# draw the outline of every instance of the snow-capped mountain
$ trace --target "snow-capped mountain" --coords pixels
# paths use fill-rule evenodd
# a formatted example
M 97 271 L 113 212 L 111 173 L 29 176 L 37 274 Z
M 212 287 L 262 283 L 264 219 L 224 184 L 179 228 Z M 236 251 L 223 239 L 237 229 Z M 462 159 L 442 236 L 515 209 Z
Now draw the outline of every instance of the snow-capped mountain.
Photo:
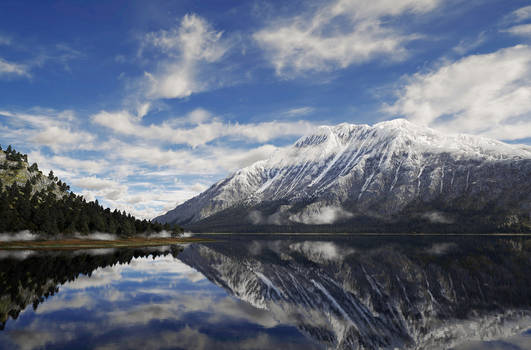
M 342 231 L 377 230 L 410 230 L 425 229 L 429 226 L 446 227 L 451 230 L 474 226 L 476 230 L 528 230 L 531 208 L 531 146 L 513 145 L 481 137 L 466 135 L 446 135 L 426 127 L 417 126 L 401 118 L 372 126 L 347 124 L 320 127 L 312 134 L 301 138 L 294 145 L 280 150 L 267 159 L 240 170 L 162 216 L 156 221 L 176 223 L 191 227 L 234 230 L 252 225 L 262 228 L 280 226 L 288 230 L 294 226 L 331 225 Z

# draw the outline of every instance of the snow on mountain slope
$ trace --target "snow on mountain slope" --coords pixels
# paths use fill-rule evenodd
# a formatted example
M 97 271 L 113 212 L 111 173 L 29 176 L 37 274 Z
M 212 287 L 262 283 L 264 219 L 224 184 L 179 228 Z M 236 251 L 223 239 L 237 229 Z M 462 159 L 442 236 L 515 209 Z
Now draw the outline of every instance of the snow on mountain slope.
M 300 139 L 293 145 L 274 153 L 269 159 L 257 162 L 236 172 L 199 195 L 184 203 L 156 220 L 184 224 L 191 224 L 208 218 L 222 211 L 233 208 L 248 208 L 246 222 L 253 224 L 283 225 L 296 223 L 313 224 L 329 224 L 351 219 L 359 215 L 382 219 L 399 213 L 416 201 L 427 202 L 440 201 L 442 197 L 449 203 L 464 196 L 485 199 L 470 205 L 478 209 L 503 195 L 515 185 L 522 190 L 529 187 L 531 146 L 511 145 L 485 138 L 467 135 L 446 135 L 425 127 L 418 126 L 402 119 L 396 119 L 371 126 L 347 124 L 320 127 L 312 134 Z M 453 220 L 443 214 L 435 212 L 425 214 L 441 222 Z M 278 203 L 272 211 L 263 212 L 256 208 L 267 203 Z M 529 195 L 518 203 L 519 209 L 525 211 L 529 206 Z M 501 198 L 501 205 L 507 205 L 508 198 Z

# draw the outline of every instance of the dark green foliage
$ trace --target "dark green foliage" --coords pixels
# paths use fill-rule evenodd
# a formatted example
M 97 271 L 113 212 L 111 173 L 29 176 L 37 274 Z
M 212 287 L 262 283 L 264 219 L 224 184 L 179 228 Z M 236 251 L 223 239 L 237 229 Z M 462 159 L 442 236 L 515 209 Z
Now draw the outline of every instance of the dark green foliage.
M 15 150 L 9 145 L 7 149 L 5 151 L 6 155 L 6 159 L 9 161 L 21 162 L 23 161 L 27 162 L 27 155 L 20 153 Z
M 36 182 L 37 176 L 33 177 L 21 187 L 15 183 L 4 188 L 0 180 L 0 232 L 15 232 L 26 230 L 50 236 L 61 234 L 70 234 L 75 233 L 88 234 L 92 232 L 106 232 L 116 234 L 120 236 L 133 236 L 137 234 L 147 234 L 160 232 L 166 230 L 178 235 L 182 230 L 177 226 L 171 226 L 145 220 L 139 220 L 129 214 L 115 210 L 105 209 L 96 201 L 87 202 L 84 198 L 69 191 L 70 187 L 61 180 L 60 182 L 51 170 L 47 178 L 52 181 L 47 188 L 33 193 L 33 186 Z M 14 151 L 9 145 L 8 150 L 11 155 L 20 155 L 21 159 L 25 159 L 24 155 Z M 58 189 L 62 195 L 59 199 L 56 194 Z M 35 163 L 31 168 L 38 169 Z
M 29 168 L 30 173 L 31 172 L 34 172 L 39 170 L 38 167 L 37 163 L 33 163 Z
M 137 234 L 147 234 L 164 230 L 172 231 L 175 235 L 180 232 L 180 228 L 149 221 L 137 219 L 130 215 L 116 210 L 112 212 L 104 208 L 96 202 L 88 202 L 82 197 L 70 192 L 58 200 L 55 194 L 47 190 L 42 190 L 31 196 L 32 184 L 28 181 L 24 187 L 13 184 L 0 193 L 0 232 L 16 232 L 22 230 L 27 230 L 52 236 L 59 233 L 68 234 L 78 232 L 84 234 L 92 232 L 106 232 L 113 233 L 123 236 L 133 236 Z

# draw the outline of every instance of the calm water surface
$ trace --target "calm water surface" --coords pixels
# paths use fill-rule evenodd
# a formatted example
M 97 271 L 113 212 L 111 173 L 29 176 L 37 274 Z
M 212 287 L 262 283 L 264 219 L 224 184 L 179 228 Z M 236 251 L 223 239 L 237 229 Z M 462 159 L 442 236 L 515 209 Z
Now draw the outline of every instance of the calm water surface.
M 531 349 L 531 238 L 520 237 L 324 236 L 216 236 L 216 242 L 149 249 L 106 249 L 66 252 L 0 251 L 0 349 L 337 349 L 417 348 L 422 349 Z

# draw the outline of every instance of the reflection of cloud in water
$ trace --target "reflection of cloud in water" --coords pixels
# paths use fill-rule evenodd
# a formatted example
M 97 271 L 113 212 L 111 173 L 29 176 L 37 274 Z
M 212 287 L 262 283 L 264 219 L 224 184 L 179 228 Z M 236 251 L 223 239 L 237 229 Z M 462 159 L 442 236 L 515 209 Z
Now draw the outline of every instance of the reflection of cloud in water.
M 493 350 L 518 350 L 531 349 L 531 328 L 521 334 L 514 336 L 509 337 L 502 340 L 480 341 L 470 341 L 464 344 L 455 347 L 454 350 L 482 350 L 486 349 Z
M 191 232 L 189 231 L 185 231 L 187 232 L 182 233 L 182 237 L 187 238 L 193 237 L 195 235 Z
M 69 309 L 73 309 L 84 308 L 90 310 L 95 305 L 95 300 L 90 296 L 85 294 L 77 293 L 72 296 L 73 297 L 68 297 L 68 294 L 60 294 L 51 299 L 39 306 L 39 307 L 36 311 L 37 314 L 43 314 L 61 310 Z
M 307 257 L 309 259 L 313 261 L 319 262 L 323 260 L 335 261 L 343 259 L 347 255 L 354 253 L 354 249 L 340 247 L 333 242 L 319 241 L 307 241 L 300 243 L 294 243 L 289 246 L 290 250 L 300 253 Z
M 114 248 L 97 248 L 95 249 L 82 249 L 72 252 L 73 255 L 82 255 L 86 254 L 94 256 L 103 255 L 113 254 L 117 250 Z
M 31 330 L 28 329 L 24 330 L 9 331 L 9 340 L 14 344 L 16 344 L 18 349 L 23 350 L 29 350 L 42 348 L 49 344 L 54 344 L 57 339 L 57 334 L 54 332 L 48 332 L 36 330 Z M 72 335 L 65 332 L 65 340 L 72 339 Z
M 153 290 L 145 290 L 142 292 L 151 292 L 157 295 L 165 295 L 170 300 L 166 302 L 154 303 L 146 303 L 127 309 L 116 310 L 111 312 L 105 312 L 105 316 L 108 320 L 109 324 L 115 327 L 129 326 L 137 324 L 144 325 L 156 320 L 185 320 L 189 313 L 201 312 L 209 314 L 203 323 L 211 323 L 213 324 L 232 319 L 244 320 L 248 322 L 258 324 L 266 328 L 277 326 L 279 322 L 275 320 L 269 312 L 255 308 L 232 297 L 224 297 L 220 298 L 214 293 L 204 293 L 198 294 L 193 292 L 179 291 L 172 293 L 166 290 L 165 294 L 163 289 Z
M 453 243 L 434 243 L 430 248 L 426 249 L 426 253 L 433 255 L 443 255 L 447 253 L 456 248 L 457 248 L 457 244 Z
M 154 260 L 152 256 L 147 257 L 135 258 L 128 264 L 118 264 L 113 266 L 95 269 L 90 276 L 82 275 L 73 281 L 66 283 L 62 288 L 71 289 L 83 289 L 107 286 L 114 284 L 126 282 L 135 282 L 139 283 L 143 282 L 148 278 L 136 275 L 134 276 L 129 276 L 130 272 L 140 273 L 143 275 L 155 275 L 168 274 L 175 275 L 174 278 L 179 279 L 186 279 L 191 282 L 198 282 L 205 279 L 203 275 L 194 269 L 183 263 L 169 254 L 168 255 L 155 258 Z
M 34 254 L 36 252 L 29 250 L 11 250 L 13 251 L 7 250 L 4 250 L 0 251 L 0 259 L 4 259 L 11 258 L 21 260 L 23 260 L 30 256 Z
M 131 334 L 126 337 L 120 345 L 112 342 L 95 347 L 96 350 L 116 350 L 124 348 L 139 349 L 175 348 L 176 344 L 179 348 L 186 349 L 195 349 L 199 350 L 210 349 L 286 349 L 298 349 L 303 348 L 307 350 L 318 347 L 313 347 L 309 344 L 288 344 L 281 342 L 265 333 L 259 333 L 255 336 L 237 341 L 220 341 L 211 336 L 189 326 L 186 326 L 177 332 L 158 330 L 152 333 L 148 337 Z
M 86 275 L 82 275 L 77 278 L 73 281 L 67 283 L 63 285 L 62 289 L 72 289 L 70 290 L 93 288 L 111 285 L 111 284 L 120 282 L 122 279 L 121 271 L 124 267 L 121 265 L 111 267 L 103 268 L 99 268 L 93 271 L 90 277 Z
M 60 293 L 49 298 L 34 312 L 29 307 L 25 312 L 30 321 L 25 327 L 25 331 L 7 330 L 3 332 L 4 340 L 9 339 L 10 347 L 27 350 L 53 346 L 70 347 L 86 334 L 94 340 L 93 346 L 100 349 L 143 348 L 159 348 L 167 346 L 172 347 L 176 344 L 185 348 L 204 349 L 216 348 L 223 349 L 244 348 L 291 348 L 283 345 L 284 339 L 274 339 L 267 334 L 261 334 L 255 327 L 246 339 L 235 338 L 234 340 L 219 339 L 214 335 L 201 333 L 198 329 L 216 329 L 220 323 L 237 326 L 242 322 L 246 324 L 255 324 L 266 329 L 277 326 L 278 322 L 268 312 L 257 309 L 232 297 L 227 297 L 222 290 L 212 285 L 208 288 L 195 289 L 195 282 L 203 280 L 205 276 L 169 255 L 154 260 L 150 257 L 144 258 L 135 258 L 130 265 L 118 265 L 94 270 L 90 278 L 84 275 L 60 287 Z M 179 322 L 184 328 L 177 327 L 174 331 L 160 331 L 158 327 L 152 328 L 152 322 Z M 136 332 L 129 333 L 120 331 L 132 327 L 139 327 L 148 332 L 149 336 Z M 81 319 L 64 317 L 76 310 L 85 310 Z M 107 343 L 107 334 L 119 332 L 125 336 Z M 190 324 L 190 314 L 200 315 L 200 324 Z M 128 287 L 132 281 L 139 285 L 133 288 L 123 287 L 125 282 Z M 104 343 L 98 346 L 99 336 Z M 47 318 L 61 321 L 49 322 Z M 88 292 L 86 288 L 95 288 Z M 0 344 L 0 349 L 4 349 L 4 345 Z M 141 280 L 137 276 L 145 276 Z

